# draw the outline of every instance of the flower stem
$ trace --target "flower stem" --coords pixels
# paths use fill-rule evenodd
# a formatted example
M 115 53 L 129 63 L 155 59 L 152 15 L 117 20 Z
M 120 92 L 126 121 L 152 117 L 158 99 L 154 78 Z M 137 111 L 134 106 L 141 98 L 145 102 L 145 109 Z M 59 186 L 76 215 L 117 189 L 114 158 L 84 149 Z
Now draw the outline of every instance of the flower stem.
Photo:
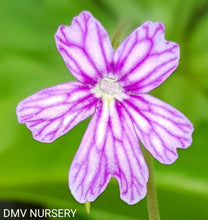
M 85 205 L 86 211 L 89 215 L 90 213 L 90 209 L 91 207 L 90 202 L 86 202 Z
M 160 220 L 160 217 L 158 203 L 157 199 L 156 188 L 154 182 L 154 173 L 153 175 L 154 169 L 153 158 L 151 154 L 145 149 L 144 150 L 144 154 L 149 170 L 149 178 L 147 186 L 147 194 L 146 198 L 147 200 L 147 208 L 148 210 L 149 220 Z
M 129 25 L 127 20 L 121 20 L 117 26 L 115 30 L 112 38 L 112 42 L 111 42 L 114 49 L 115 49 L 120 45 L 121 39 L 123 33 L 127 27 Z

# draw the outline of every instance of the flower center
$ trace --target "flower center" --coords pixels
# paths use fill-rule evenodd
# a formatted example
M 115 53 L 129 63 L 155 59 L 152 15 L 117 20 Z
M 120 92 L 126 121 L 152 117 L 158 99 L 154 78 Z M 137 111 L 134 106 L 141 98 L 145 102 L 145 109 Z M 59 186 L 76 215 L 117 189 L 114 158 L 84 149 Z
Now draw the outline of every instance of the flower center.
M 116 99 L 120 100 L 121 98 L 122 93 L 122 89 L 117 79 L 110 77 L 106 77 L 108 78 L 104 78 L 98 82 L 96 86 L 92 89 L 92 91 L 95 95 L 96 97 L 100 98 L 102 97 L 104 101 L 110 101 L 108 100 L 114 101 L 112 100 Z
M 120 92 L 121 89 L 119 84 L 116 79 L 110 78 L 103 78 L 100 82 L 100 91 L 101 89 L 103 93 L 111 95 L 115 94 Z

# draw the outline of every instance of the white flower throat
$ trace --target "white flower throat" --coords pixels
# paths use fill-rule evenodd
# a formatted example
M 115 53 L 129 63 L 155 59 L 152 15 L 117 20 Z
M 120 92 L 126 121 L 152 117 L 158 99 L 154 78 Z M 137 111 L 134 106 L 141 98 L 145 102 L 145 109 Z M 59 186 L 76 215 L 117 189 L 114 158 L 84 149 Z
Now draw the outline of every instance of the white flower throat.
M 121 100 L 123 95 L 122 89 L 119 83 L 116 78 L 110 77 L 106 77 L 99 81 L 96 86 L 92 89 L 92 91 L 95 95 L 98 98 L 102 98 L 105 103 L 106 101 L 109 105 L 111 103 L 116 99 Z
M 116 79 L 110 78 L 104 78 L 100 81 L 99 86 L 101 91 L 105 94 L 109 95 L 113 95 L 119 93 L 120 93 L 121 89 L 119 84 Z

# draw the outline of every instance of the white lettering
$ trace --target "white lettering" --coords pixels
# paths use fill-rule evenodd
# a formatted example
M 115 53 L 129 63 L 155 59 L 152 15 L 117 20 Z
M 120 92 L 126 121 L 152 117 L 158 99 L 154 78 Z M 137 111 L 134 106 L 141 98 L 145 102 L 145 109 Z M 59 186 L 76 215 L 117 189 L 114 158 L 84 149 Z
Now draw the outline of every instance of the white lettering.
M 75 212 L 76 214 L 77 209 L 74 210 L 74 212 L 71 208 L 71 212 L 73 216 L 74 219 L 75 216 Z
M 50 219 L 51 215 L 50 217 L 51 210 L 49 209 L 45 209 L 45 216 L 43 217 L 49 217 Z
M 21 209 L 20 210 L 20 215 L 21 213 L 22 217 L 25 217 L 27 210 L 26 208 L 24 211 Z
M 69 209 L 65 209 L 64 212 L 64 216 L 66 217 L 67 215 L 70 219 L 70 210 Z
M 11 209 L 11 217 L 19 217 L 20 215 L 20 210 L 19 209 L 15 210 Z
M 63 209 L 58 209 L 58 217 L 64 217 L 63 214 Z
M 10 216 L 10 210 L 8 209 L 4 209 L 3 214 L 4 212 L 3 216 L 6 218 Z
M 10 216 L 13 217 L 18 217 L 16 218 L 21 217 L 25 217 L 27 210 L 28 209 L 21 210 L 23 209 L 16 209 L 18 210 L 10 209 L 12 210 L 6 209 L 4 209 L 4 217 L 6 218 Z
M 56 209 L 52 209 L 51 211 L 52 213 L 51 217 L 55 218 L 55 217 L 59 216 L 57 214 L 57 210 Z
M 42 209 L 43 210 L 38 209 L 37 212 L 38 210 L 38 217 L 42 217 L 40 218 L 44 217 L 44 210 Z
M 13 211 L 15 210 L 11 209 L 11 217 L 19 217 L 19 210 Z
M 43 218 L 41 217 L 50 218 L 71 218 L 69 217 L 74 218 L 76 213 L 77 209 L 29 209 L 29 217 L 32 218 L 36 218 L 38 217 Z M 6 218 L 11 217 L 16 218 L 23 217 L 23 219 L 26 215 L 27 211 L 27 209 L 3 209 L 3 217 Z
M 30 209 L 30 217 L 37 217 L 37 210 L 36 209 L 32 210 L 34 209 Z

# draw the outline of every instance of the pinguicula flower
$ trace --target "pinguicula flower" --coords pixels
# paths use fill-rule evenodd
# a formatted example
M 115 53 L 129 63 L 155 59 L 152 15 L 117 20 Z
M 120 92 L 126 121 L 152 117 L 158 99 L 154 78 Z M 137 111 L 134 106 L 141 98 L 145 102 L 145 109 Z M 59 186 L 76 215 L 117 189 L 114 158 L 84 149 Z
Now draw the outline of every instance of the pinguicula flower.
M 68 69 L 78 81 L 70 82 L 44 89 L 21 101 L 17 107 L 17 114 L 19 123 L 24 123 L 32 132 L 34 139 L 43 142 L 52 142 L 66 133 L 80 122 L 93 115 L 76 154 L 71 165 L 69 173 L 69 187 L 75 199 L 81 203 L 88 201 L 94 201 L 104 190 L 112 177 L 116 178 L 119 184 L 121 199 L 130 204 L 134 204 L 145 197 L 147 189 L 148 169 L 139 144 L 139 140 L 149 152 L 160 162 L 166 164 L 171 164 L 178 158 L 177 148 L 188 148 L 192 142 L 193 127 L 190 121 L 180 112 L 168 104 L 150 95 L 146 94 L 164 82 L 176 68 L 179 60 L 179 46 L 175 43 L 166 41 L 164 37 L 164 27 L 162 23 L 148 21 L 136 29 L 114 50 L 106 30 L 89 12 L 85 11 L 73 19 L 71 26 L 60 26 L 55 35 L 57 48 L 64 60 Z

